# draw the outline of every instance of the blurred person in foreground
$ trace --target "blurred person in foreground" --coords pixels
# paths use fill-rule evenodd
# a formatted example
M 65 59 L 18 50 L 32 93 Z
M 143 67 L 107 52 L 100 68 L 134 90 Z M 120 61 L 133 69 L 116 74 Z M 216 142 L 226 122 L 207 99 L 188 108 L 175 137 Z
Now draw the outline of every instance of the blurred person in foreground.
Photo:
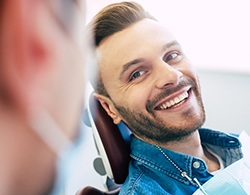
M 112 4 L 102 9 L 92 20 L 89 25 L 89 29 L 93 32 L 98 59 L 97 80 L 91 80 L 96 92 L 95 96 L 112 119 L 114 123 L 118 124 L 122 121 L 132 130 L 131 145 L 131 161 L 129 167 L 129 174 L 121 189 L 120 194 L 191 194 L 220 171 L 243 157 L 239 140 L 235 137 L 222 132 L 209 129 L 201 128 L 205 120 L 205 115 L 198 76 L 191 63 L 184 53 L 180 44 L 167 28 L 162 25 L 151 15 L 142 8 L 139 4 L 131 2 L 123 2 Z
M 86 55 L 86 40 L 83 33 L 84 19 L 84 6 L 80 0 L 1 0 L 0 5 L 0 152 L 1 156 L 0 165 L 0 194 L 7 195 L 33 195 L 54 193 L 59 195 L 62 191 L 56 189 L 63 178 L 59 177 L 60 171 L 58 167 L 65 153 L 73 144 L 77 138 L 84 97 L 84 67 Z

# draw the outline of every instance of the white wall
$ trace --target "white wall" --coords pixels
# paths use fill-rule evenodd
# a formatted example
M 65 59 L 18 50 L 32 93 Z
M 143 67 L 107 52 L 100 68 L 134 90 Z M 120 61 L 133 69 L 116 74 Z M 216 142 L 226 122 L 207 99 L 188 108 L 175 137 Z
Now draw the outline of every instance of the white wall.
M 214 71 L 208 71 L 200 70 L 199 73 L 201 85 L 203 100 L 206 112 L 207 118 L 206 122 L 203 126 L 216 129 L 230 133 L 239 133 L 245 130 L 250 136 L 250 121 L 249 123 L 250 115 L 250 86 L 250 73 L 238 73 Z

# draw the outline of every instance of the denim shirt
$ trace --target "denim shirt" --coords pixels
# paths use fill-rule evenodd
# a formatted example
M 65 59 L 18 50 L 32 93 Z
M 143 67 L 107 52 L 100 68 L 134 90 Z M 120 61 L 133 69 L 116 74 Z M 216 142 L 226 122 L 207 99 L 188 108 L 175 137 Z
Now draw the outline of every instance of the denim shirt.
M 129 174 L 125 182 L 122 186 L 119 194 L 134 195 L 157 195 L 174 194 L 179 195 L 184 194 L 186 195 L 194 193 L 198 187 L 190 182 L 187 178 L 182 176 L 180 171 L 168 160 L 166 158 L 155 145 L 152 145 L 136 138 L 132 135 L 131 140 L 131 161 L 129 167 Z M 199 130 L 201 142 L 204 146 L 212 151 L 219 156 L 220 156 L 225 167 L 242 158 L 243 156 L 241 149 L 241 145 L 239 141 L 236 137 L 220 132 L 203 128 Z M 190 178 L 197 178 L 197 179 L 201 185 L 214 176 L 208 172 L 208 168 L 203 160 L 198 158 L 162 148 L 162 149 L 179 168 L 183 171 L 185 171 Z

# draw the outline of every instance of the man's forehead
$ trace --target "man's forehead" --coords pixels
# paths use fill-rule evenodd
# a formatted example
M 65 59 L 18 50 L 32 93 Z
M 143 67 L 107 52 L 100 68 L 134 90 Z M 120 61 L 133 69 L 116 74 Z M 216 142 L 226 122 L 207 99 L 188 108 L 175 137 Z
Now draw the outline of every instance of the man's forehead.
M 133 59 L 142 57 L 146 50 L 150 51 L 152 46 L 161 50 L 165 45 L 174 41 L 175 39 L 173 35 L 167 29 L 157 22 L 153 20 L 149 19 L 144 20 L 140 21 L 129 27 L 106 38 L 101 42 L 97 49 L 100 64 L 108 64 L 113 63 L 118 61 L 124 64 Z

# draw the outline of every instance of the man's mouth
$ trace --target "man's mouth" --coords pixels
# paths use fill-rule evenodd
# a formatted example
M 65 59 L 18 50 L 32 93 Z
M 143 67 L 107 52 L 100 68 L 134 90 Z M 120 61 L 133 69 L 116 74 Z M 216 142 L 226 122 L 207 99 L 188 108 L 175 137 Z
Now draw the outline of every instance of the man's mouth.
M 174 98 L 167 101 L 159 105 L 154 109 L 156 110 L 164 110 L 179 106 L 180 105 L 189 97 L 189 95 L 188 91 L 186 91 L 182 93 L 176 97 L 174 97 Z

